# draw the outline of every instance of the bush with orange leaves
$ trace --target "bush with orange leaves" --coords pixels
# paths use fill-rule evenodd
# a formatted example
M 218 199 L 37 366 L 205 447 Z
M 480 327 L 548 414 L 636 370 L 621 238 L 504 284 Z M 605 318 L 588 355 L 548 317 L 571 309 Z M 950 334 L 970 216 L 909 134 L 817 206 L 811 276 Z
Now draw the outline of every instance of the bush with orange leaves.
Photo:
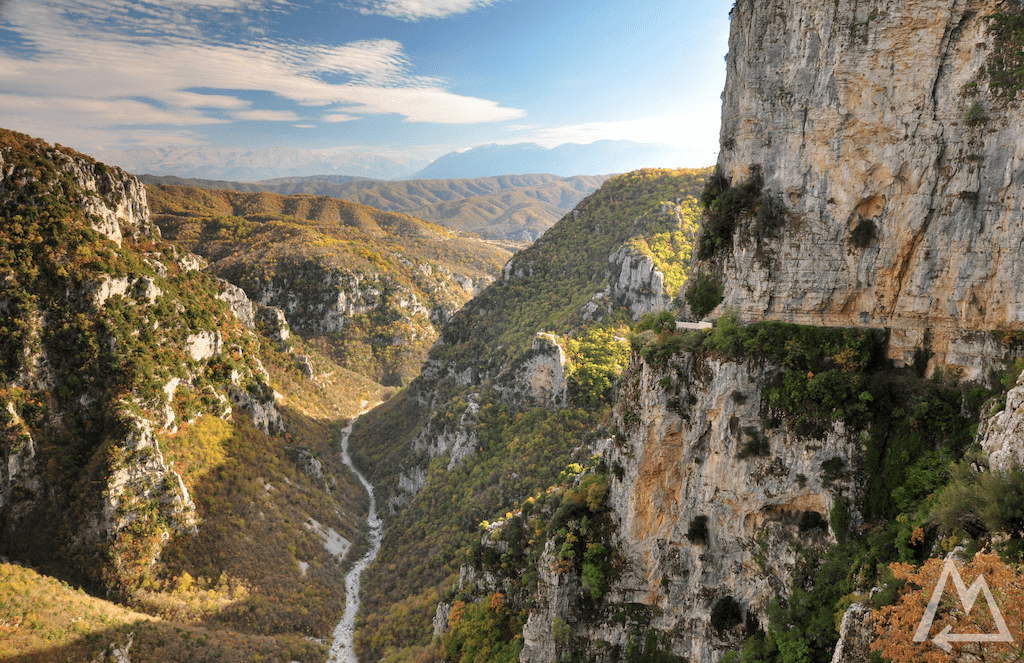
M 956 636 L 966 634 L 997 634 L 999 630 L 984 592 L 979 593 L 970 612 L 966 612 L 952 578 L 948 578 L 925 642 L 915 642 L 914 638 L 933 593 L 942 576 L 945 564 L 942 559 L 930 559 L 918 568 L 909 564 L 893 563 L 889 567 L 897 581 L 907 581 L 895 604 L 872 611 L 877 636 L 870 648 L 894 663 L 944 663 L 959 660 L 998 661 L 1019 661 L 1023 652 L 1018 637 L 1024 633 L 1024 571 L 1007 565 L 995 554 L 978 553 L 967 565 L 956 565 L 966 587 L 970 588 L 979 576 L 983 575 L 999 611 L 1016 642 L 960 642 Z M 941 645 L 952 646 L 948 654 Z

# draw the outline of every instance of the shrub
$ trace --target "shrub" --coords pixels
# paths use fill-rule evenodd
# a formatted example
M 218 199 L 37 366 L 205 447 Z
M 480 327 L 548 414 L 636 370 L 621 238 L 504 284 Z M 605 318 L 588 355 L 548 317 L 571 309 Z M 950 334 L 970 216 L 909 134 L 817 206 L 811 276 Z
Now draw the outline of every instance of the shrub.
M 717 281 L 702 274 L 698 274 L 692 281 L 685 294 L 685 298 L 690 307 L 691 313 L 698 319 L 702 319 L 723 301 L 724 295 L 724 286 Z
M 707 545 L 709 539 L 708 518 L 706 515 L 698 515 L 691 520 L 685 537 L 691 542 L 700 544 Z
M 830 522 L 834 534 L 838 543 L 845 543 L 848 533 L 851 520 L 851 514 L 849 509 L 845 502 L 841 499 L 836 499 L 830 512 Z
M 698 249 L 698 258 L 709 259 L 720 249 L 729 245 L 740 218 L 746 215 L 755 215 L 755 234 L 760 238 L 775 231 L 784 222 L 785 214 L 782 202 L 763 190 L 763 182 L 760 167 L 754 164 L 751 168 L 750 180 L 736 186 L 731 186 L 729 181 L 717 168 L 706 184 L 702 197 L 705 208 L 705 218 Z
M 719 632 L 725 631 L 738 625 L 743 622 L 743 613 L 740 605 L 732 596 L 725 596 L 716 603 L 712 610 L 711 617 L 711 624 Z
M 876 228 L 874 222 L 868 219 L 861 219 L 856 226 L 851 232 L 849 240 L 850 244 L 861 249 L 866 248 L 872 242 L 876 235 Z
M 988 119 L 980 102 L 976 101 L 965 111 L 964 122 L 970 126 L 975 126 L 983 123 Z

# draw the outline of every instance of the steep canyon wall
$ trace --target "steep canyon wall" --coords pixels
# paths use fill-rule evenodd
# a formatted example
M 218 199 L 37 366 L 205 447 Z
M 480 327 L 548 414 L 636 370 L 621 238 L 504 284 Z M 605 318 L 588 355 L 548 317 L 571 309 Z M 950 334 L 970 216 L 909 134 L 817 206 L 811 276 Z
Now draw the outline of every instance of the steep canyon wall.
M 819 325 L 884 327 L 891 331 L 890 356 L 909 364 L 917 348 L 934 351 L 933 366 L 958 366 L 968 378 L 981 378 L 988 360 L 1001 359 L 1006 349 L 992 342 L 990 329 L 1024 326 L 1024 191 L 1024 146 L 1020 143 L 1024 114 L 1011 88 L 997 87 L 1000 56 L 1010 48 L 997 16 L 1001 12 L 1020 12 L 1019 4 L 989 0 L 956 0 L 836 2 L 740 0 L 733 9 L 727 82 L 723 97 L 720 170 L 735 185 L 760 167 L 766 189 L 786 207 L 784 226 L 772 236 L 757 240 L 743 223 L 725 257 L 715 258 L 725 285 L 725 306 L 737 308 L 744 319 L 767 319 Z

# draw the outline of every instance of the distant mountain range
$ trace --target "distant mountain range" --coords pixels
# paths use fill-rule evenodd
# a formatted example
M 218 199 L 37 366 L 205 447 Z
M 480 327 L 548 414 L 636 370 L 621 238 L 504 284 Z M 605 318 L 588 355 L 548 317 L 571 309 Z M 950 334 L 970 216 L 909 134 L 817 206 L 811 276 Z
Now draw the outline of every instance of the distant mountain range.
M 144 175 L 140 178 L 148 185 L 172 185 L 251 192 L 261 191 L 286 195 L 307 194 L 348 200 L 389 212 L 400 212 L 463 232 L 471 232 L 488 239 L 530 243 L 605 181 L 606 176 L 561 177 L 553 175 L 516 175 L 462 179 L 388 182 L 340 176 L 321 176 L 305 178 L 284 178 L 259 182 L 238 182 Z
M 318 176 L 322 175 L 390 180 L 406 178 L 430 162 L 423 160 L 417 160 L 398 155 L 371 154 L 356 148 L 348 147 L 307 150 L 283 147 L 273 147 L 253 150 L 174 147 L 160 148 L 136 148 L 124 151 L 109 151 L 101 153 L 103 159 L 136 174 L 149 173 L 187 178 L 217 179 L 239 181 L 255 181 L 277 178 Z
M 688 152 L 663 145 L 605 140 L 584 145 L 565 144 L 549 149 L 533 143 L 479 146 L 463 152 L 452 152 L 431 163 L 395 154 L 376 154 L 345 147 L 314 150 L 274 147 L 255 150 L 169 147 L 165 148 L 139 148 L 123 151 L 101 153 L 103 159 L 136 174 L 147 173 L 160 176 L 248 182 L 316 177 L 323 181 L 337 182 L 354 179 L 398 180 L 413 179 L 460 179 L 531 173 L 545 173 L 562 176 L 612 174 L 648 167 L 676 167 L 693 161 Z
M 664 145 L 624 141 L 603 140 L 588 144 L 565 144 L 549 149 L 533 143 L 522 143 L 510 145 L 484 145 L 462 152 L 452 152 L 438 159 L 414 175 L 413 179 L 447 179 L 484 177 L 518 173 L 547 173 L 563 176 L 609 174 L 625 172 L 648 167 L 678 167 L 686 162 L 687 152 Z

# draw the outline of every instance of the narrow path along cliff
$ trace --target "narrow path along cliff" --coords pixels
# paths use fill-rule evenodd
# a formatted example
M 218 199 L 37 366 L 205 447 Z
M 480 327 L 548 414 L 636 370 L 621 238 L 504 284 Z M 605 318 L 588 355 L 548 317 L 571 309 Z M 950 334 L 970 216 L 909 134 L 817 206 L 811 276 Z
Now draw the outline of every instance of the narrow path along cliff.
M 362 558 L 356 562 L 345 577 L 346 597 L 346 608 L 343 616 L 335 629 L 327 663 L 359 663 L 354 648 L 355 619 L 360 605 L 359 597 L 362 573 L 375 559 L 379 552 L 383 535 L 383 522 L 378 518 L 374 490 L 372 485 L 359 471 L 354 465 L 348 450 L 349 438 L 357 416 L 343 431 L 342 444 L 342 459 L 344 464 L 349 467 L 366 489 L 369 496 L 369 507 L 367 519 L 369 527 L 369 548 Z

